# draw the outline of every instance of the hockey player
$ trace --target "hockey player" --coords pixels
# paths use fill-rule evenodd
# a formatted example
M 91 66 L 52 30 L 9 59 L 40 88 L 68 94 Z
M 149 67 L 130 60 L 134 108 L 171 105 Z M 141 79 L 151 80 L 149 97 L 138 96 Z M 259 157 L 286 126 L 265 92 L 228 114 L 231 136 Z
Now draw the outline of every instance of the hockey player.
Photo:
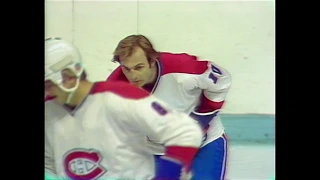
M 60 38 L 47 38 L 45 42 L 45 93 L 47 98 L 45 104 L 45 171 L 47 175 L 76 180 L 95 180 L 99 179 L 108 180 L 119 180 L 128 179 L 141 180 L 186 179 L 182 177 L 191 174 L 190 168 L 192 160 L 201 144 L 202 132 L 200 126 L 186 114 L 171 109 L 168 105 L 147 92 L 127 83 L 91 82 L 87 80 L 81 61 L 80 53 L 74 45 Z M 165 147 L 165 154 L 161 160 L 161 165 L 154 172 L 154 160 L 152 152 L 146 146 L 146 136 L 158 138 Z M 178 169 L 174 174 L 167 175 L 167 169 Z
M 224 129 L 218 114 L 222 107 L 231 84 L 231 77 L 228 72 L 214 63 L 206 60 L 199 61 L 197 57 L 183 53 L 177 54 L 165 52 L 157 52 L 153 47 L 152 43 L 143 35 L 131 35 L 120 41 L 114 52 L 114 57 L 113 61 L 120 63 L 120 66 L 113 71 L 106 80 L 111 82 L 118 81 L 129 82 L 148 91 L 171 105 L 177 110 L 189 114 L 197 120 L 202 127 L 205 134 L 203 143 L 194 161 L 192 168 L 194 173 L 193 180 L 220 180 L 224 179 L 227 160 L 227 141 Z M 160 155 L 164 153 L 157 138 L 149 137 L 153 147 L 155 147 L 155 154 Z

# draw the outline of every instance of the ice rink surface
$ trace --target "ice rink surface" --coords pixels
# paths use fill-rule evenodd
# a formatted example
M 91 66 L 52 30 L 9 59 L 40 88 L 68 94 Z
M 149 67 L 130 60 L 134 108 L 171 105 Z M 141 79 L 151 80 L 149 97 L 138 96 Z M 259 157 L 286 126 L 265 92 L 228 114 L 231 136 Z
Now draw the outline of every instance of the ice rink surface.
M 275 146 L 271 144 L 272 145 L 258 145 L 260 144 L 244 145 L 239 144 L 235 145 L 231 144 L 229 147 L 229 157 L 228 166 L 226 178 L 228 180 L 270 180 L 273 176 L 275 172 Z

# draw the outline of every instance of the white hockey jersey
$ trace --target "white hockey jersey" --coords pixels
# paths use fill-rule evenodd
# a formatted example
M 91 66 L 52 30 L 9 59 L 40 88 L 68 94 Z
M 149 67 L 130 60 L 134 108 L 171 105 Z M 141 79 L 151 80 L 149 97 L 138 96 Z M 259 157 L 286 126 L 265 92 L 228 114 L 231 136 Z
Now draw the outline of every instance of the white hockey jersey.
M 184 53 L 180 54 L 175 54 L 166 52 L 162 52 L 159 59 L 157 60 L 158 72 L 156 83 L 151 86 L 151 89 L 144 88 L 156 96 L 172 106 L 177 110 L 189 114 L 193 111 L 203 113 L 217 111 L 221 109 L 225 101 L 225 99 L 231 85 L 231 75 L 224 69 L 210 61 L 204 60 L 198 60 L 196 56 L 189 55 Z M 210 125 L 207 131 L 206 138 L 202 145 L 203 146 L 222 136 L 225 132 L 219 116 L 218 114 L 210 123 Z M 107 79 L 107 81 L 128 81 L 124 74 L 123 74 L 120 66 L 112 72 Z M 163 154 L 164 150 L 156 139 L 149 137 L 155 144 L 155 154 Z
M 169 150 L 172 157 L 182 162 L 184 161 L 183 157 L 179 157 L 179 151 L 183 152 L 184 147 L 194 147 L 196 150 L 201 144 L 202 133 L 200 127 L 188 115 L 170 109 L 166 104 L 150 95 L 145 91 L 134 87 L 126 83 L 117 83 L 99 82 L 94 85 L 91 92 L 80 106 L 71 113 L 62 106 L 51 100 L 45 101 L 45 169 L 60 177 L 64 177 L 68 179 L 79 179 L 94 180 L 98 179 L 109 180 L 122 180 L 126 179 L 143 180 L 149 180 L 153 178 L 154 174 L 154 162 L 152 151 L 146 147 L 146 136 L 155 137 L 169 149 L 173 147 L 174 150 Z

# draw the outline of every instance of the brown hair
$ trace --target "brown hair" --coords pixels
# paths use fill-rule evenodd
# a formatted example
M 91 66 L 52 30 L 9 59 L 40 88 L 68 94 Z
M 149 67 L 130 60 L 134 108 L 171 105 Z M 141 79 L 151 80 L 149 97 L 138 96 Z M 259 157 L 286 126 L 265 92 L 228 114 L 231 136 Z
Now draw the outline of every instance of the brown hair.
M 84 70 L 80 76 L 80 81 L 87 80 L 87 74 L 85 70 Z
M 136 47 L 140 47 L 145 53 L 147 57 L 149 62 L 150 62 L 151 59 L 158 59 L 159 57 L 159 52 L 158 52 L 154 49 L 152 44 L 147 37 L 146 37 L 142 35 L 130 35 L 120 41 L 117 46 L 114 52 L 114 57 L 112 61 L 115 62 L 119 62 L 120 60 L 120 56 L 123 57 L 127 57 L 131 55 L 134 51 Z

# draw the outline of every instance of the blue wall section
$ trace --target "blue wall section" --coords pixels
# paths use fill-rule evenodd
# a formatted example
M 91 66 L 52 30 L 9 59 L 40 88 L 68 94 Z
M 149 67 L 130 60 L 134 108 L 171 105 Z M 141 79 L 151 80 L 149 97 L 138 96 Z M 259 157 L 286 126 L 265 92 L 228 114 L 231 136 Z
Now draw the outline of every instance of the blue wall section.
M 231 143 L 237 143 L 242 144 L 246 143 L 263 144 L 275 144 L 275 115 L 255 114 L 221 114 L 221 119 L 230 142 Z

